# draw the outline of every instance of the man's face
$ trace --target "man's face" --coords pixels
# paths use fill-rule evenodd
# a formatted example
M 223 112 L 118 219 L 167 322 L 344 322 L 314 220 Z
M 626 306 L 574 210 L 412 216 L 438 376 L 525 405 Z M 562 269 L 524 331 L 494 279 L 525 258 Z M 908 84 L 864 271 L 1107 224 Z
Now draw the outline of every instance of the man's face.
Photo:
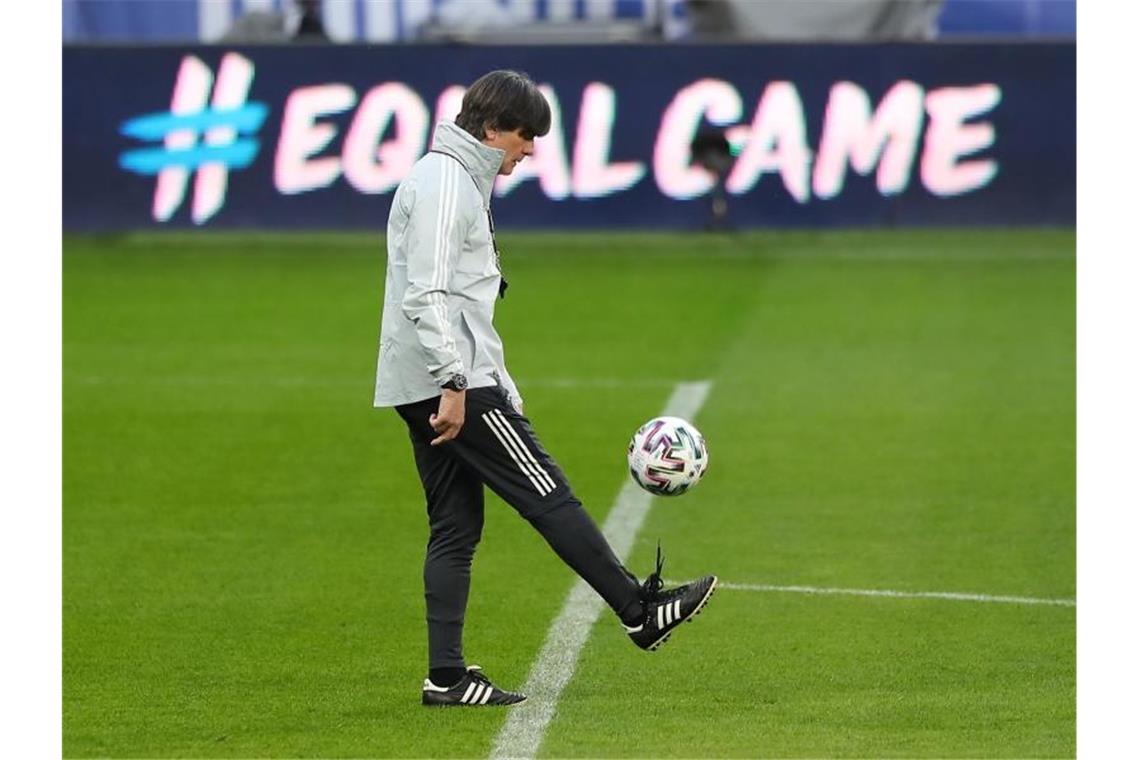
M 523 136 L 523 130 L 520 128 L 513 131 L 487 129 L 483 144 L 506 151 L 498 174 L 507 175 L 511 174 L 516 165 L 525 157 L 533 154 L 534 146 L 534 137 L 527 138 Z

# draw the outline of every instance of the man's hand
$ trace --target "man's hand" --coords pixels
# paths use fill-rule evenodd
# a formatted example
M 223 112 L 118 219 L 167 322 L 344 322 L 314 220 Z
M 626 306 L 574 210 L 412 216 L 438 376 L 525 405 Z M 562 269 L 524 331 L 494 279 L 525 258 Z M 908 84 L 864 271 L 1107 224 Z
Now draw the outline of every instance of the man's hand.
M 457 437 L 465 421 L 465 391 L 457 391 L 449 389 L 443 389 L 439 405 L 438 412 L 430 416 L 429 423 L 435 432 L 439 434 L 437 438 L 431 441 L 431 445 L 436 446 L 451 440 Z

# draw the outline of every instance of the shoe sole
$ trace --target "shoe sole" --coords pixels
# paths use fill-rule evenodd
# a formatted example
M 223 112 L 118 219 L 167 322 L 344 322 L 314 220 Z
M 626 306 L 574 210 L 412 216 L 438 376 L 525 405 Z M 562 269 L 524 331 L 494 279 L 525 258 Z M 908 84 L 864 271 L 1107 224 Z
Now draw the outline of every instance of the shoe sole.
M 695 616 L 699 615 L 715 591 L 717 587 L 719 580 L 717 576 L 713 576 L 713 580 L 708 590 L 702 599 L 693 611 L 672 628 L 662 637 L 648 647 L 647 651 L 655 651 L 667 641 L 671 635 L 681 623 L 692 623 Z
M 511 707 L 522 704 L 528 700 L 524 695 L 523 699 L 516 702 L 505 704 L 475 704 L 454 702 L 452 703 L 431 703 L 421 702 L 422 706 L 426 707 L 439 708 L 466 707 L 483 707 L 487 708 L 506 707 Z

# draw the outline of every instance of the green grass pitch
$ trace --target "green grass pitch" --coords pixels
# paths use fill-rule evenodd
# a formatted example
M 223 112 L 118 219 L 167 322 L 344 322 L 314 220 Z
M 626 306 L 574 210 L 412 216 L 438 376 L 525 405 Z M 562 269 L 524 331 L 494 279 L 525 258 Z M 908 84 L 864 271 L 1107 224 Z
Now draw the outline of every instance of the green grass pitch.
M 428 710 L 417 704 L 426 662 L 420 571 L 427 524 L 405 432 L 394 412 L 370 409 L 384 262 L 379 235 L 169 235 L 64 240 L 64 564 L 63 739 L 68 757 L 486 757 L 505 716 L 501 710 Z M 504 266 L 512 286 L 496 317 L 528 414 L 599 523 L 625 480 L 624 447 L 637 425 L 660 412 L 677 381 L 710 379 L 712 391 L 696 421 L 709 442 L 711 468 L 702 485 L 681 498 L 656 500 L 629 559 L 637 574 L 648 573 L 658 538 L 673 580 L 713 571 L 728 583 L 1075 598 L 1075 235 L 1065 230 L 776 233 L 739 235 L 502 235 Z M 634 648 L 608 613 L 593 629 L 540 750 L 542 757 L 1072 757 L 1075 753 L 1075 608 L 1063 606 L 727 590 L 653 655 Z M 490 497 L 468 615 L 467 656 L 505 686 L 521 685 L 574 579 L 531 528 L 503 503 Z

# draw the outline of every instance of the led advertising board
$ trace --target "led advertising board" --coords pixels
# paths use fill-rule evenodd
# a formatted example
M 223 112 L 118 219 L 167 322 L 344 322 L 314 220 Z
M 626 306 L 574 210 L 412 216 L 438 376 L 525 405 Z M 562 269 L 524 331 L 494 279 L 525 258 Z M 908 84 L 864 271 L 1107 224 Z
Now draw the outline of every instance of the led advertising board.
M 495 218 L 513 228 L 700 228 L 708 222 L 717 178 L 692 158 L 693 137 L 711 129 L 723 132 L 731 152 L 721 181 L 733 227 L 1075 224 L 1075 47 L 1070 43 L 1043 44 L 674 45 L 459 47 L 434 45 L 293 47 L 65 48 L 63 58 L 63 218 L 65 230 L 236 228 L 383 229 L 393 189 L 428 148 L 433 125 L 458 113 L 465 85 L 496 67 L 523 70 L 540 84 L 554 112 L 551 132 L 536 142 L 535 154 L 496 184 Z

